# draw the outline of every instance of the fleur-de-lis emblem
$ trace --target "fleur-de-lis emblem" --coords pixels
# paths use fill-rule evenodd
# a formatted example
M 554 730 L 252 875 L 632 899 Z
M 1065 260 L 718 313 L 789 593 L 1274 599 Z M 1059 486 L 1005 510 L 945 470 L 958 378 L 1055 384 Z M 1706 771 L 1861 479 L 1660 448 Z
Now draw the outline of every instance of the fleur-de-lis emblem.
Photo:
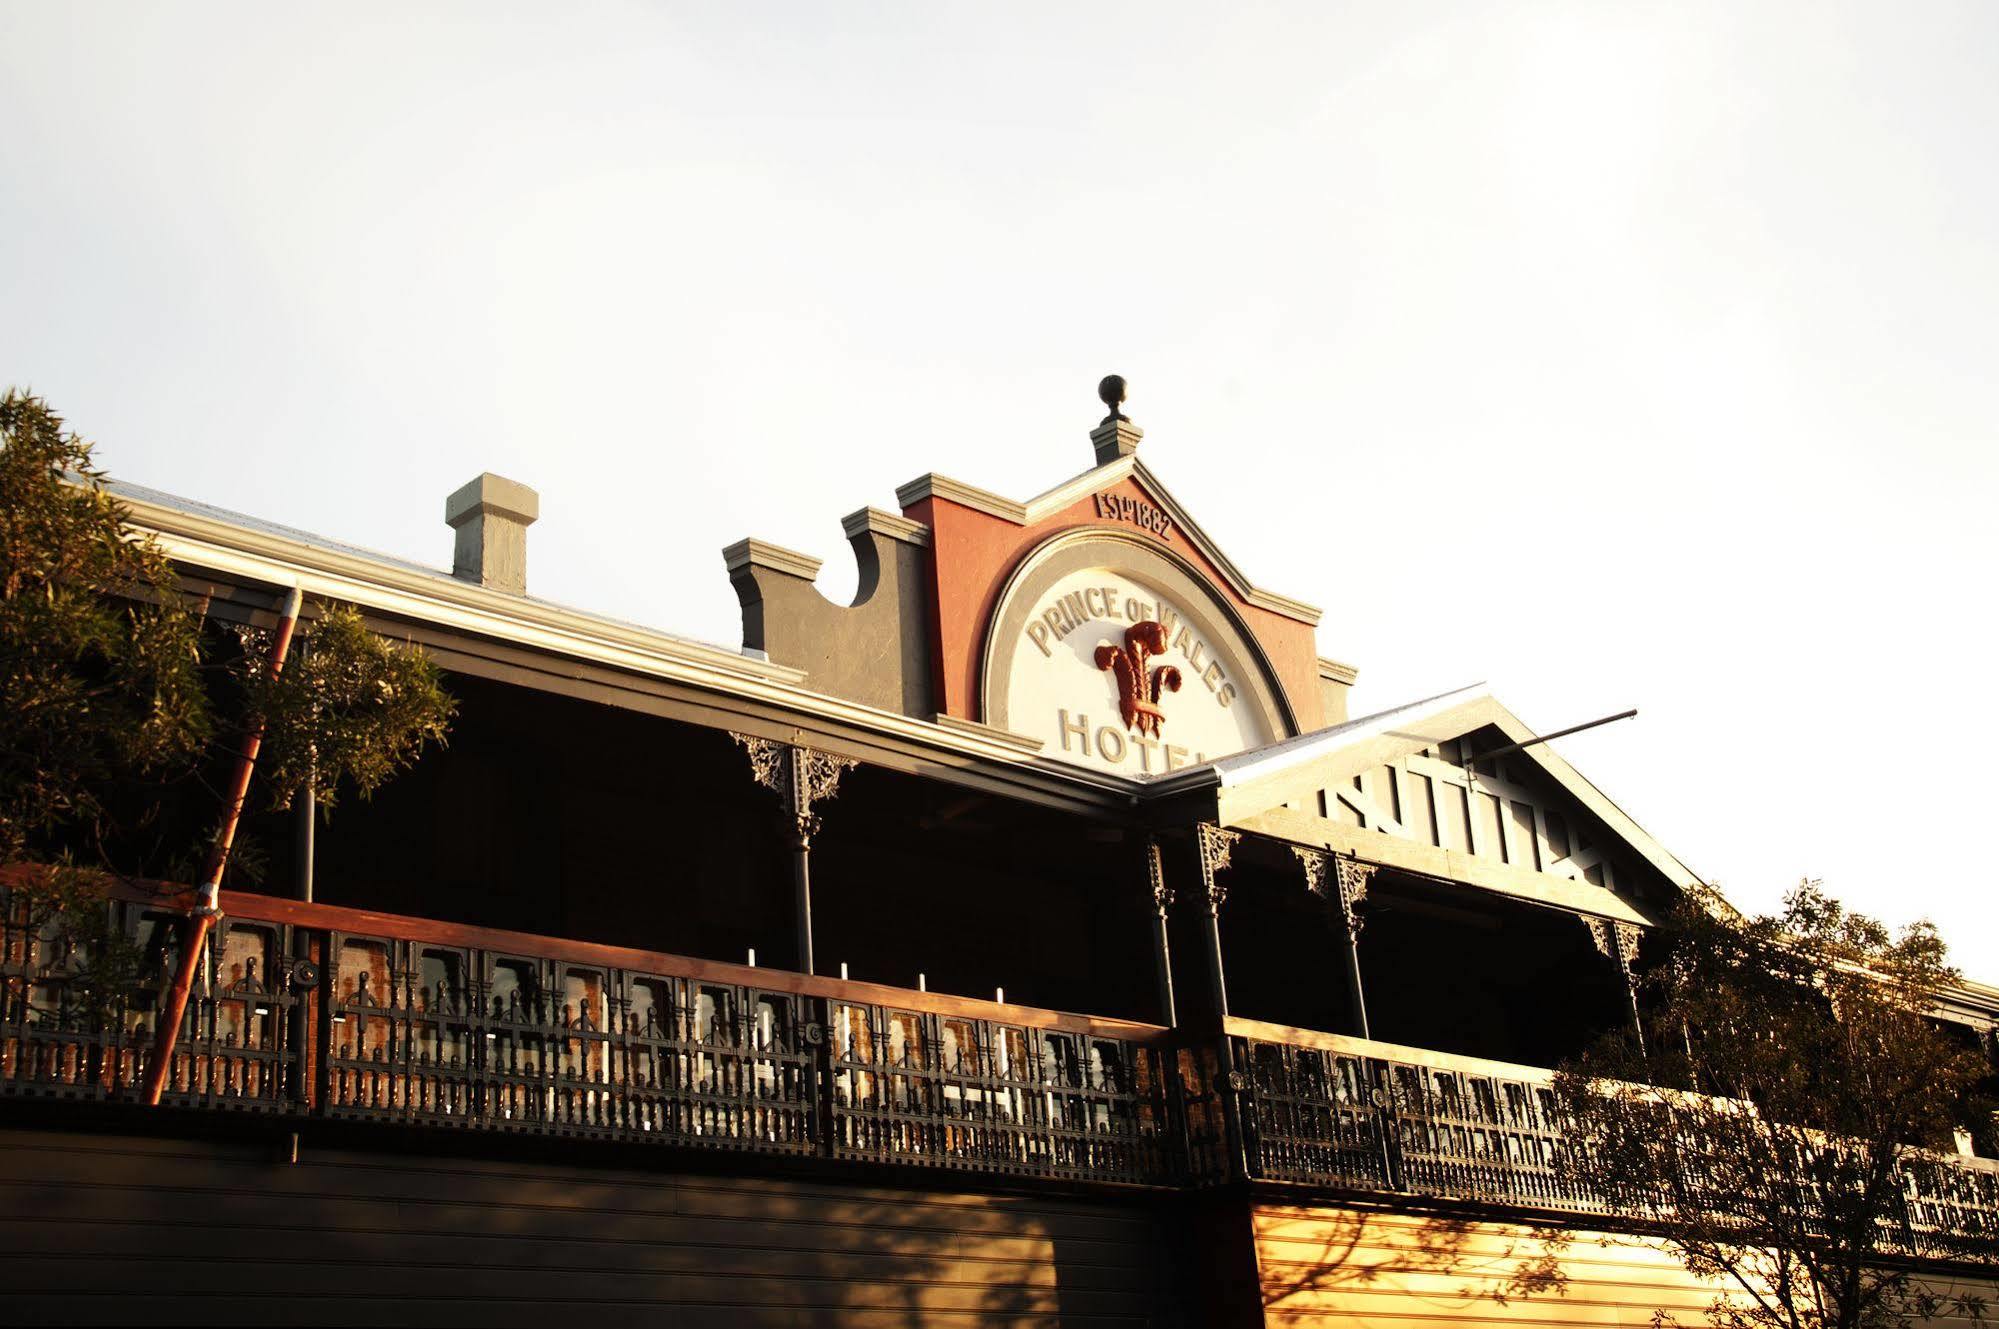
M 1157 738 L 1164 715 L 1158 704 L 1163 691 L 1178 692 L 1183 681 L 1179 669 L 1168 664 L 1148 669 L 1149 658 L 1167 651 L 1167 636 L 1164 626 L 1155 620 L 1133 624 L 1125 630 L 1125 646 L 1099 645 L 1094 656 L 1097 668 L 1112 672 L 1119 688 L 1120 711 L 1127 728 Z

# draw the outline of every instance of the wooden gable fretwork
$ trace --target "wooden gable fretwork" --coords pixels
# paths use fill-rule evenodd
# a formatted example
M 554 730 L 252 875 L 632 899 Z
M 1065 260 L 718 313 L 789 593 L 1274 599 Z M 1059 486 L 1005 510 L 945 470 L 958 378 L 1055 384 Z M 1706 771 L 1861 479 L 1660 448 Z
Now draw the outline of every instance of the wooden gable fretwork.
M 1650 926 L 1678 892 L 1698 879 L 1544 744 L 1481 761 L 1482 754 L 1532 738 L 1534 733 L 1489 695 L 1468 690 L 1342 725 L 1258 753 L 1214 763 L 1206 789 L 1159 792 L 1211 800 L 1218 824 L 1448 882 L 1625 924 Z

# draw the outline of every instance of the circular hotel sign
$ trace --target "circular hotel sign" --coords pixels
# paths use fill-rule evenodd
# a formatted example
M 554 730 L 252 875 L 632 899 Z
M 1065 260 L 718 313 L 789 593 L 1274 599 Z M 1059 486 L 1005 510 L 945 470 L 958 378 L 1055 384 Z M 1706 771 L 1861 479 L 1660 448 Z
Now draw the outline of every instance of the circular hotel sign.
M 1053 540 L 1025 560 L 1005 591 L 988 637 L 985 664 L 986 722 L 1043 740 L 1048 755 L 1134 777 L 1155 776 L 1269 742 L 1291 731 L 1259 651 L 1227 605 L 1179 560 L 1126 537 L 1092 533 Z

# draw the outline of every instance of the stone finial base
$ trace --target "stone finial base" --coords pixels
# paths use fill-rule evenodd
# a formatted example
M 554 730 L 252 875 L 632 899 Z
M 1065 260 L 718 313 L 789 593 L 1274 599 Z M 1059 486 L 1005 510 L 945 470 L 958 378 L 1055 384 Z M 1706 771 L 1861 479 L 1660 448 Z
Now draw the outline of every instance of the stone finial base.
M 1096 464 L 1100 466 L 1134 453 L 1143 437 L 1143 431 L 1128 419 L 1108 419 L 1091 432 L 1090 437 L 1095 450 Z

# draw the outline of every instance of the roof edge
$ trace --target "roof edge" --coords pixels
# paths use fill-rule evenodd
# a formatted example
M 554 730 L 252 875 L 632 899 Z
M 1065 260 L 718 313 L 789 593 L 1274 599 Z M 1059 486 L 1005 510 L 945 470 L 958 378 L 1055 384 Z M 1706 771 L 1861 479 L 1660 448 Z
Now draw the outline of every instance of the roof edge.
M 1147 489 L 1197 550 L 1214 567 L 1231 590 L 1251 605 L 1316 628 L 1323 615 L 1319 607 L 1255 586 L 1221 550 L 1152 471 L 1133 454 L 1116 458 L 1079 474 L 1026 501 L 1014 500 L 932 471 L 896 488 L 897 502 L 906 510 L 927 499 L 942 499 L 1018 526 L 1032 526 L 1088 495 L 1129 477 Z
M 333 547 L 308 535 L 200 505 L 199 512 L 173 506 L 171 494 L 112 490 L 126 509 L 130 526 L 153 536 L 167 555 L 182 566 L 303 592 L 560 656 L 578 658 L 727 695 L 760 701 L 822 720 L 929 747 L 956 760 L 983 762 L 1072 788 L 1080 802 L 1109 795 L 1125 805 L 1136 801 L 1138 780 L 1040 755 L 1037 741 L 968 723 L 940 724 L 818 692 L 804 686 L 805 671 L 769 661 L 759 650 L 736 651 L 458 579 L 445 572 L 351 547 Z

